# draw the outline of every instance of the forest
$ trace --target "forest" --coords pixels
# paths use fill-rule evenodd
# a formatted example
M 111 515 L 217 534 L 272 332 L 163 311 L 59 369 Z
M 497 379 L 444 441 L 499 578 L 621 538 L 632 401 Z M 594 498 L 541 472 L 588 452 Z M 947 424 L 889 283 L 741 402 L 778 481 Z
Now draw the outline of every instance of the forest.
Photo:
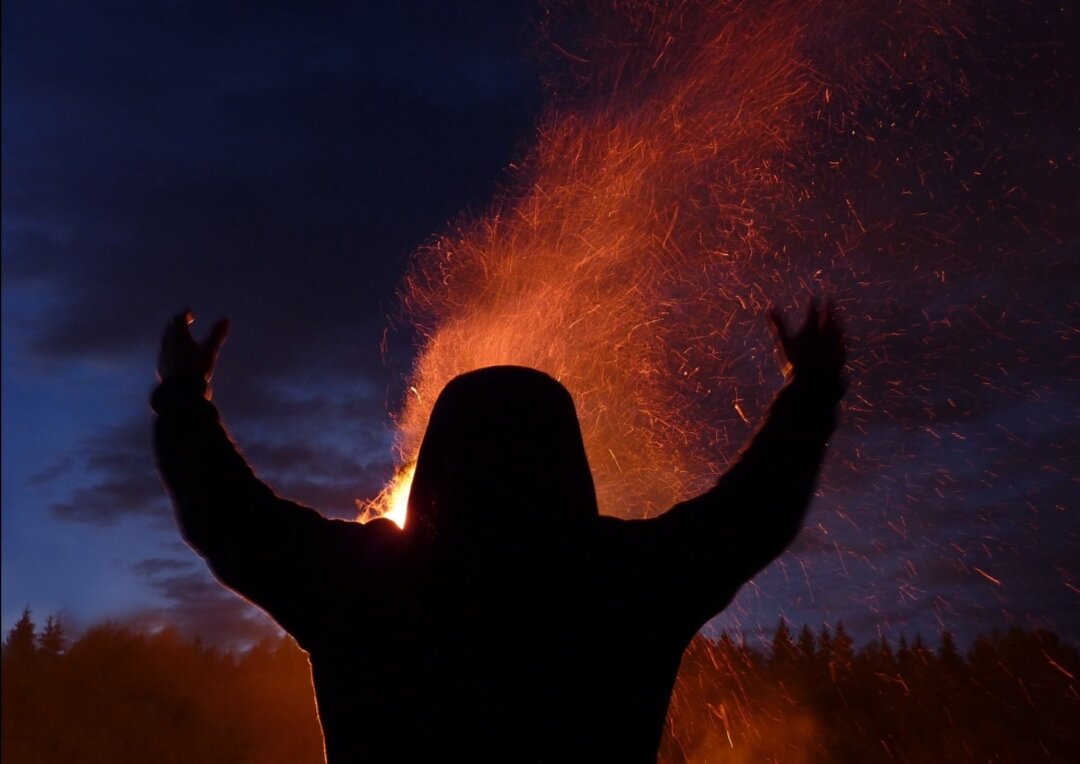
M 1080 750 L 1080 653 L 1052 633 L 1011 628 L 978 637 L 963 651 L 947 631 L 931 646 L 918 636 L 892 644 L 878 638 L 858 647 L 842 625 L 794 631 L 781 619 L 768 642 L 758 643 L 724 633 L 714 640 L 698 635 L 684 656 L 658 760 L 664 764 L 748 762 L 1067 762 Z M 2 653 L 2 758 L 5 764 L 68 762 L 322 763 L 321 741 L 306 657 L 289 637 L 266 640 L 244 651 L 224 651 L 168 628 L 151 634 L 115 622 L 96 625 L 70 640 L 61 619 L 50 615 L 39 628 L 28 609 L 5 637 Z

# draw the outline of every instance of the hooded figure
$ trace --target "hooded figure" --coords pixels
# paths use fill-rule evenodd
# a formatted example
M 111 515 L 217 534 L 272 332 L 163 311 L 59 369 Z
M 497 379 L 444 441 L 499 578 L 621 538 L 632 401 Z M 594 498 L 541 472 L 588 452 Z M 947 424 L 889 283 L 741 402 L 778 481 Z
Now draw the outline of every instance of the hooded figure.
M 464 553 L 490 554 L 489 545 L 507 548 L 530 543 L 533 538 L 566 536 L 572 527 L 595 522 L 597 511 L 594 489 L 572 398 L 562 385 L 539 371 L 522 367 L 504 366 L 484 369 L 454 378 L 444 389 L 434 405 L 417 460 L 408 503 L 407 535 L 428 538 L 440 548 L 461 548 Z
M 163 381 L 152 397 L 158 466 L 174 501 L 182 532 L 222 582 L 271 614 L 309 655 L 328 762 L 494 761 L 654 761 L 682 652 L 698 629 L 729 602 L 741 585 L 785 548 L 800 527 L 842 392 L 843 344 L 828 311 L 821 319 L 813 310 L 805 328 L 789 338 L 778 323 L 783 350 L 795 365 L 791 380 L 773 403 L 771 414 L 738 463 L 710 491 L 651 520 L 629 521 L 600 516 L 572 397 L 556 380 L 533 369 L 507 366 L 482 369 L 451 380 L 436 402 L 420 449 L 403 531 L 385 518 L 364 525 L 332 519 L 276 496 L 255 477 L 231 442 L 207 396 L 207 381 L 225 331 L 222 323 L 201 347 L 190 336 L 188 316 L 178 317 L 166 332 L 160 366 Z

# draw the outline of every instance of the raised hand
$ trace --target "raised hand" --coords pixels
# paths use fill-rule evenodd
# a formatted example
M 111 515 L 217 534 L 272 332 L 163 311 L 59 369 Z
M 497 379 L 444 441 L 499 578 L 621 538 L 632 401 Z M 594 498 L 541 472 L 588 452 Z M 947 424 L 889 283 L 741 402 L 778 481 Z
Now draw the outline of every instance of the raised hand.
M 209 382 L 221 347 L 227 335 L 229 327 L 228 320 L 223 318 L 215 323 L 206 341 L 200 344 L 196 341 L 191 332 L 190 326 L 194 321 L 194 315 L 189 311 L 184 311 L 173 318 L 166 328 L 162 338 L 158 364 L 159 379 L 163 382 L 178 375 L 197 375 Z
M 830 304 L 826 304 L 824 311 L 819 311 L 817 303 L 811 300 L 804 325 L 797 333 L 790 334 L 779 311 L 775 308 L 770 311 L 769 316 L 775 332 L 782 368 L 786 376 L 812 375 L 839 378 L 844 367 L 846 352 L 843 335 Z

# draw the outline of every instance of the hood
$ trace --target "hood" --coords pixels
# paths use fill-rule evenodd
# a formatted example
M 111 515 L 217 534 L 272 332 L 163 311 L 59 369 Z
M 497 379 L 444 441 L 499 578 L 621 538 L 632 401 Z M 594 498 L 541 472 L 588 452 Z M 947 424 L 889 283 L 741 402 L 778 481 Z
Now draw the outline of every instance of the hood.
M 540 371 L 519 366 L 498 366 L 477 370 L 454 378 L 437 397 L 421 446 L 408 502 L 406 533 L 419 535 L 440 546 L 480 548 L 492 540 L 504 545 L 517 539 L 528 545 L 553 535 L 564 534 L 598 516 L 595 492 L 572 397 L 560 383 Z

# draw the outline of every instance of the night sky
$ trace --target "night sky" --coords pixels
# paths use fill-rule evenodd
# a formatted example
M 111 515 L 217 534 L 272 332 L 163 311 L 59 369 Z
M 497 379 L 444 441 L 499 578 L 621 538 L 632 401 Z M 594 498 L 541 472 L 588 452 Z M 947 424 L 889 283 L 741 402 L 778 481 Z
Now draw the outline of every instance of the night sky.
M 395 297 L 413 252 L 461 215 L 480 216 L 532 144 L 546 102 L 537 9 L 526 2 L 369 4 L 7 2 L 3 8 L 3 630 L 29 605 L 40 618 L 58 611 L 74 630 L 109 617 L 154 626 L 172 622 L 220 643 L 243 643 L 271 630 L 271 623 L 217 585 L 179 538 L 151 459 L 149 398 L 160 332 L 171 315 L 190 307 L 198 336 L 223 314 L 233 323 L 215 378 L 214 397 L 245 456 L 277 491 L 338 517 L 355 517 L 355 500 L 375 496 L 393 473 L 391 414 L 399 407 L 417 341 Z M 852 315 L 854 389 L 875 413 L 841 433 L 808 532 L 788 555 L 747 588 L 718 624 L 753 632 L 785 618 L 817 624 L 842 620 L 861 636 L 952 630 L 962 636 L 1011 625 L 1052 628 L 1075 644 L 1080 636 L 1078 400 L 1078 111 L 1061 82 L 1077 55 L 1061 51 L 1076 14 L 1038 3 L 1016 48 L 1031 60 L 1021 100 L 1001 105 L 1001 146 L 1023 152 L 999 188 L 1025 198 L 1024 211 L 1007 246 L 972 255 L 967 278 L 940 277 L 934 293 L 883 285 Z M 1037 130 L 1016 128 L 1021 113 L 1037 113 Z M 1049 69 L 1028 52 L 1052 49 L 1057 55 Z M 854 314 L 877 310 L 872 333 Z M 1022 226 L 1035 216 L 1041 229 L 1025 236 Z M 902 278 L 885 268 L 880 285 Z

